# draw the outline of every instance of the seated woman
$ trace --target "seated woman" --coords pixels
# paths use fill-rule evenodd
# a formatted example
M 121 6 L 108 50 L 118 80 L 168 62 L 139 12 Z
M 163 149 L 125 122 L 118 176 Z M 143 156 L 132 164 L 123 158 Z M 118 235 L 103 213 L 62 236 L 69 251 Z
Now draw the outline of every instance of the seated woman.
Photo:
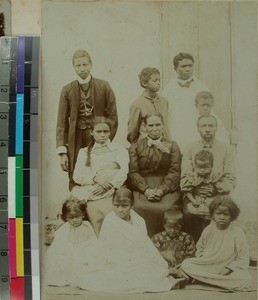
M 91 125 L 91 130 L 92 140 L 88 146 L 88 147 L 80 149 L 74 171 L 73 178 L 76 184 L 71 193 L 76 197 L 87 201 L 87 212 L 89 220 L 97 236 L 99 233 L 102 222 L 106 214 L 112 210 L 112 199 L 115 189 L 120 188 L 123 184 L 127 177 L 129 157 L 127 150 L 123 147 L 109 140 L 111 129 L 110 121 L 102 117 L 96 117 Z
M 147 137 L 139 140 L 130 146 L 129 153 L 130 158 L 128 182 L 134 193 L 135 204 L 134 209 L 145 219 L 149 236 L 150 236 L 163 230 L 163 218 L 164 212 L 170 208 L 174 208 L 179 207 L 179 202 L 180 196 L 179 187 L 181 167 L 181 152 L 176 142 L 167 140 L 162 136 L 163 124 L 163 119 L 160 113 L 148 115 L 143 120 L 146 127 Z
M 171 289 L 183 288 L 186 282 L 185 278 L 180 278 L 176 279 L 169 275 L 168 264 L 159 253 L 148 237 L 144 220 L 136 213 L 132 209 L 134 203 L 133 194 L 131 191 L 124 187 L 116 191 L 113 201 L 113 211 L 106 216 L 103 222 L 100 233 L 99 241 L 99 245 L 96 249 L 95 254 L 99 253 L 100 259 L 98 263 L 103 260 L 103 268 L 98 267 L 89 269 L 89 265 L 82 264 L 78 269 L 77 278 L 74 278 L 78 287 L 91 291 L 114 292 L 155 292 L 168 291 Z

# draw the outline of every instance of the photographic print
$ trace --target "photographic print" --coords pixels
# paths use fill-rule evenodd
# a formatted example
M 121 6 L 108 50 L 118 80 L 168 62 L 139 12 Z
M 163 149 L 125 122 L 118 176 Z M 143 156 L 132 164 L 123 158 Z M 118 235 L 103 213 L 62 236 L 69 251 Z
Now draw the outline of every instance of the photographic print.
M 0 4 L 0 36 L 9 35 L 10 35 L 11 29 L 11 6 L 9 1 L 7 0 L 2 0 Z
M 195 299 L 255 299 L 257 286 L 256 212 L 257 190 L 257 112 L 257 15 L 255 2 L 114 1 L 43 1 L 41 46 L 42 68 L 42 120 L 41 133 L 42 137 L 41 266 L 41 299 L 171 299 L 184 299 L 188 297 Z

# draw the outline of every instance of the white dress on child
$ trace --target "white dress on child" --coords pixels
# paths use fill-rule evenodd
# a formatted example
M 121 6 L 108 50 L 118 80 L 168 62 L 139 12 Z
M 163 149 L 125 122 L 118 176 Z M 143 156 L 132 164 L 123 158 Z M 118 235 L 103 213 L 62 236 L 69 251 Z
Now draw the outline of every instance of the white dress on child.
M 47 250 L 45 258 L 46 259 L 43 283 L 45 285 L 63 286 L 68 285 L 73 285 L 79 267 L 83 264 L 91 264 L 97 239 L 92 227 L 89 222 L 85 221 L 78 227 L 73 227 L 67 222 L 62 225 L 55 233 L 54 240 Z
M 79 273 L 77 282 L 79 287 L 84 289 L 93 291 L 112 292 L 156 292 L 167 291 L 171 289 L 173 285 L 168 277 L 168 267 L 167 263 L 159 253 L 147 235 L 146 226 L 144 220 L 135 212 L 131 209 L 131 221 L 130 223 L 120 218 L 112 211 L 106 216 L 103 222 L 100 234 L 99 241 L 106 260 L 102 270 L 98 270 L 95 272 L 88 272 L 87 268 L 81 268 Z
M 197 248 L 196 257 L 187 259 L 183 262 L 181 267 L 184 272 L 194 278 L 202 282 L 217 286 L 229 290 L 235 291 L 239 290 L 246 291 L 250 290 L 251 278 L 247 270 L 249 263 L 249 255 L 248 246 L 246 241 L 244 232 L 241 229 L 235 222 L 232 222 L 226 230 L 218 230 L 215 223 L 213 220 L 204 230 L 196 246 Z M 220 271 L 225 268 L 230 268 L 233 272 L 228 275 L 219 275 Z

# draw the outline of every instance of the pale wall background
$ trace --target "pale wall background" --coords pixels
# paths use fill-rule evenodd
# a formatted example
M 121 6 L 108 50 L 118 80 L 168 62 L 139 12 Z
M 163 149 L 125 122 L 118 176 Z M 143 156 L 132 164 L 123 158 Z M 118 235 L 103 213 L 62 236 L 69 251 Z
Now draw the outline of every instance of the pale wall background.
M 42 59 L 42 124 L 41 128 L 42 138 L 42 200 L 43 214 L 55 215 L 68 191 L 67 175 L 61 171 L 55 149 L 55 127 L 59 96 L 62 86 L 75 78 L 71 60 L 74 49 L 83 48 L 91 53 L 93 61 L 92 75 L 108 80 L 113 88 L 117 97 L 120 124 L 116 140 L 125 143 L 127 117 L 130 104 L 141 92 L 137 76 L 143 66 L 155 66 L 162 70 L 163 84 L 176 75 L 172 68 L 172 57 L 180 51 L 188 51 L 195 56 L 195 75 L 205 82 L 215 96 L 215 110 L 222 120 L 228 130 L 238 127 L 238 133 L 236 150 L 238 161 L 238 186 L 234 197 L 242 209 L 242 216 L 255 217 L 257 193 L 257 124 L 256 120 L 257 94 L 257 79 L 256 75 L 257 57 L 256 6 L 255 2 L 221 2 L 217 3 L 191 2 L 125 2 L 78 2 L 70 3 L 58 1 L 44 1 L 42 8 L 43 15 L 41 21 L 41 0 L 13 0 L 12 5 L 12 35 L 31 34 L 41 35 Z

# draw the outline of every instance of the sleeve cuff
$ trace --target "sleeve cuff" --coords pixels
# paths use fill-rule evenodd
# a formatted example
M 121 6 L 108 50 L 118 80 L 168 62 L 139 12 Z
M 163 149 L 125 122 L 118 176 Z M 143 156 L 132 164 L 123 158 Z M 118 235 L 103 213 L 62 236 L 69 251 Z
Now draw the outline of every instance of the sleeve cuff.
M 56 151 L 58 155 L 63 154 L 67 154 L 67 148 L 64 146 L 60 146 L 56 148 Z

